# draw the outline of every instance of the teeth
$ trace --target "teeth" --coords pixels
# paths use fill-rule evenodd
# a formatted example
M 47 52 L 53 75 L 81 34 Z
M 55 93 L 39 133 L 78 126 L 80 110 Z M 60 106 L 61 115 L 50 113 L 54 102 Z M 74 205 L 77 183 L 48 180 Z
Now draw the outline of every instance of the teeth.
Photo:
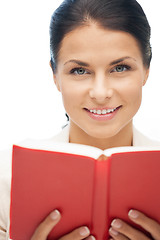
M 102 110 L 102 114 L 106 114 L 107 112 L 107 110 Z
M 98 115 L 102 114 L 101 110 L 97 110 L 97 114 L 100 114 Z
M 99 110 L 88 110 L 92 113 L 94 113 L 100 115 L 104 115 L 105 114 L 114 112 L 117 108 L 113 108 L 115 109 L 109 109 L 105 110 L 107 109 Z

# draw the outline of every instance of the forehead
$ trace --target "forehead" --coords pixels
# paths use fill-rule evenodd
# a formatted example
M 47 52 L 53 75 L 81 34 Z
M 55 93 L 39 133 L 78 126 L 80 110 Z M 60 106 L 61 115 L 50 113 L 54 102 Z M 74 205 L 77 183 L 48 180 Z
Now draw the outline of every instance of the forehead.
M 58 57 L 60 61 L 65 61 L 71 58 L 93 59 L 97 59 L 99 61 L 106 58 L 112 60 L 123 56 L 129 56 L 142 59 L 141 52 L 139 47 L 138 42 L 131 34 L 125 32 L 106 29 L 100 27 L 95 24 L 92 24 L 88 26 L 82 26 L 77 28 L 65 36 L 61 44 L 61 47 L 59 53 L 59 57 Z

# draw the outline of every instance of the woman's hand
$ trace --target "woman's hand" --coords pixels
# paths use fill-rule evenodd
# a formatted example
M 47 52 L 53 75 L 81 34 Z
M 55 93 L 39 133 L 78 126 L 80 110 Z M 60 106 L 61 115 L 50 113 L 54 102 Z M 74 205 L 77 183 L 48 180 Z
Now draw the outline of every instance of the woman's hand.
M 111 224 L 111 229 L 110 227 L 109 232 L 112 238 L 109 240 L 113 239 L 118 240 L 129 240 L 127 239 L 136 240 L 151 240 L 145 234 L 138 230 L 137 230 L 133 227 L 132 227 L 123 221 L 119 219 L 114 219 Z M 160 224 L 148 217 L 142 213 L 136 210 L 130 210 L 128 215 L 131 220 L 135 223 L 139 225 L 145 230 L 150 233 L 154 240 L 160 240 Z
M 58 210 L 55 210 L 40 224 L 34 233 L 34 234 L 31 239 L 32 240 L 46 240 L 47 238 L 47 237 L 51 231 L 56 225 L 60 220 L 61 218 L 61 216 Z M 59 239 L 60 240 L 79 240 L 83 239 L 90 240 L 95 240 L 95 238 L 94 237 L 90 235 L 90 232 L 88 228 L 84 226 L 76 229 Z

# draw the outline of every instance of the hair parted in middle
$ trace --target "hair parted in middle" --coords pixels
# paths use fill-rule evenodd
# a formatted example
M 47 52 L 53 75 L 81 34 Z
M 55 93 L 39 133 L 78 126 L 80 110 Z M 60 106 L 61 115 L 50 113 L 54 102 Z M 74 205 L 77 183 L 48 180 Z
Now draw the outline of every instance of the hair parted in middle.
M 128 33 L 135 37 L 139 45 L 142 55 L 144 65 L 149 68 L 152 56 L 152 52 L 150 42 L 151 29 L 145 14 L 142 8 L 139 3 L 135 0 L 64 0 L 60 6 L 56 9 L 51 18 L 50 27 L 50 43 L 51 63 L 54 74 L 57 68 L 59 51 L 61 47 L 61 44 L 64 38 L 68 33 L 81 26 L 89 25 L 92 23 L 96 23 L 101 27 L 105 29 L 123 31 Z

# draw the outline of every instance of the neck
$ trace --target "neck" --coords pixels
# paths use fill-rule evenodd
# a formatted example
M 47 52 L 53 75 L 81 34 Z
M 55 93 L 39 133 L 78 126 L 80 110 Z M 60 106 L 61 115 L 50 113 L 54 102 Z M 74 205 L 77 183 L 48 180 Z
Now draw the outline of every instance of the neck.
M 93 146 L 100 149 L 104 150 L 109 148 L 127 146 L 132 146 L 133 136 L 133 127 L 132 122 L 131 122 L 122 129 L 115 135 L 111 137 L 107 138 L 99 138 L 93 137 L 89 135 L 71 121 L 70 124 L 70 128 L 69 141 L 70 143 L 74 143 L 86 145 Z

